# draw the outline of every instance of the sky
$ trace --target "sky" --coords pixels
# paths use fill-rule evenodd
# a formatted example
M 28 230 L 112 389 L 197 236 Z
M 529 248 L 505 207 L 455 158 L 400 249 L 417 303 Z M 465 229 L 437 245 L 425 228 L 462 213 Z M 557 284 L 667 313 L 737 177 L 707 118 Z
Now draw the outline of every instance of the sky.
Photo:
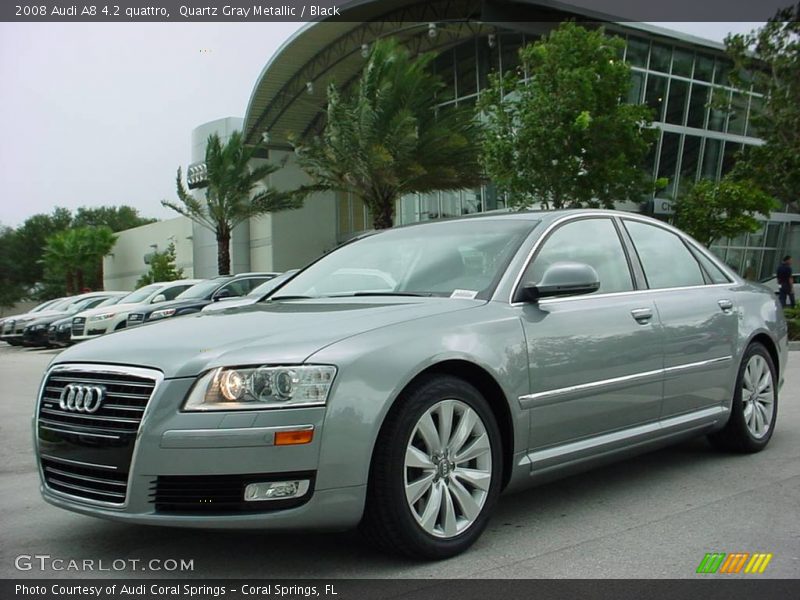
M 69 207 L 129 204 L 148 217 L 169 218 L 178 215 L 160 205 L 160 199 L 173 199 L 176 169 L 189 163 L 191 130 L 202 123 L 228 116 L 244 117 L 251 91 L 268 59 L 302 23 L 35 23 L 0 23 L 0 216 L 0 224 L 15 227 L 33 214 L 52 211 L 55 206 Z M 758 23 L 704 23 L 660 23 L 656 25 L 721 42 L 727 33 L 751 31 Z

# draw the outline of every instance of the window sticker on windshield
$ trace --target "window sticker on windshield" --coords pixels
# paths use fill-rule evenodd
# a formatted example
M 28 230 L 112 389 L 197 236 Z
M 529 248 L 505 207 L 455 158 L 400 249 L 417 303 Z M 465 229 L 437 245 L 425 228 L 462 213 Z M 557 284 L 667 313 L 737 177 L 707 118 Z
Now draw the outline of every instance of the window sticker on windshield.
M 473 299 L 477 296 L 478 292 L 477 291 L 469 290 L 455 289 L 452 293 L 450 297 L 452 298 L 465 299 Z

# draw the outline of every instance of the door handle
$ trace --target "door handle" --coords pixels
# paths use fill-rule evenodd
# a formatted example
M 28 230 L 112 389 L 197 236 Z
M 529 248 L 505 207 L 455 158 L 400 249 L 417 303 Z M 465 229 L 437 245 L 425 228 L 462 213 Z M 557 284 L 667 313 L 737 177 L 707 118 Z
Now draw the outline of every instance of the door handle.
M 645 324 L 651 320 L 653 316 L 652 309 L 648 308 L 639 308 L 631 310 L 631 313 L 634 319 L 641 324 Z
M 732 311 L 733 307 L 733 302 L 727 299 L 722 299 L 717 302 L 719 306 L 722 311 L 728 313 Z

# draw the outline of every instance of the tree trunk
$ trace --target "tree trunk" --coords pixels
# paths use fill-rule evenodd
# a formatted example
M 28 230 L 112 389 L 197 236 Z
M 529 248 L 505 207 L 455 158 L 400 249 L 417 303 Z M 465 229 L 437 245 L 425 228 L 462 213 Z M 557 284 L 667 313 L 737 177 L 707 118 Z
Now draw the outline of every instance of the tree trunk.
M 66 295 L 73 295 L 73 275 L 71 271 L 67 271 L 65 275 L 65 289 Z
M 97 267 L 96 276 L 97 280 L 96 283 L 96 290 L 104 290 L 104 261 L 103 257 L 100 257 Z
M 231 235 L 229 231 L 219 231 L 216 236 L 218 247 L 218 275 L 230 275 L 230 243 Z
M 387 199 L 382 199 L 374 204 L 375 207 L 373 217 L 373 227 L 378 230 L 391 228 L 393 225 L 394 203 L 394 198 Z
M 84 282 L 84 274 L 82 269 L 76 269 L 75 273 L 75 277 L 76 293 L 83 293 L 85 285 Z

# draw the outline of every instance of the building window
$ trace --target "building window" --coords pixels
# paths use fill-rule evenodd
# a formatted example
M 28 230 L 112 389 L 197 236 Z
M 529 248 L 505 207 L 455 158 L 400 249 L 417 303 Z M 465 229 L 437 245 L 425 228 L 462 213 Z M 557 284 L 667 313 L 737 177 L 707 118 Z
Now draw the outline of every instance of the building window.
M 651 50 L 649 68 L 652 71 L 657 71 L 665 73 L 669 73 L 670 71 L 672 48 L 653 42 Z
M 629 90 L 627 101 L 631 104 L 640 104 L 642 101 L 642 96 L 644 87 L 645 75 L 643 72 L 633 70 L 631 74 L 631 86 Z
M 748 105 L 748 95 L 738 92 L 733 92 L 730 107 L 731 109 L 728 118 L 728 133 L 739 135 L 744 135 L 745 131 L 745 127 Z
M 663 108 L 666 89 L 667 78 L 650 73 L 647 78 L 645 99 L 645 103 L 653 110 L 653 121 L 663 121 Z
M 684 125 L 684 114 L 689 90 L 689 86 L 688 82 L 676 79 L 670 79 L 668 99 L 665 120 L 666 122 L 680 125 Z
M 647 68 L 648 64 L 649 42 L 640 38 L 630 37 L 628 39 L 626 54 L 626 60 L 631 66 L 638 67 Z
M 669 182 L 664 192 L 667 196 L 672 197 L 675 191 L 676 181 L 676 171 L 680 142 L 680 135 L 675 133 L 668 132 L 664 132 L 661 145 L 658 172 L 658 178 L 667 178 Z
M 706 56 L 698 55 L 695 62 L 693 77 L 694 79 L 707 82 L 711 82 L 713 78 L 714 68 L 714 62 L 713 58 Z
M 690 135 L 685 135 L 684 139 L 681 163 L 679 188 L 681 192 L 688 190 L 691 185 L 696 181 L 702 138 L 698 136 Z
M 705 146 L 704 150 L 701 177 L 708 179 L 715 180 L 717 179 L 722 143 L 720 140 L 707 138 L 705 142 Z
M 684 77 L 691 78 L 693 70 L 694 54 L 690 51 L 676 48 L 673 55 L 672 70 L 672 74 Z
M 704 128 L 706 116 L 708 109 L 709 93 L 710 87 L 705 85 L 696 83 L 692 83 L 688 109 L 687 126 L 701 129 Z

